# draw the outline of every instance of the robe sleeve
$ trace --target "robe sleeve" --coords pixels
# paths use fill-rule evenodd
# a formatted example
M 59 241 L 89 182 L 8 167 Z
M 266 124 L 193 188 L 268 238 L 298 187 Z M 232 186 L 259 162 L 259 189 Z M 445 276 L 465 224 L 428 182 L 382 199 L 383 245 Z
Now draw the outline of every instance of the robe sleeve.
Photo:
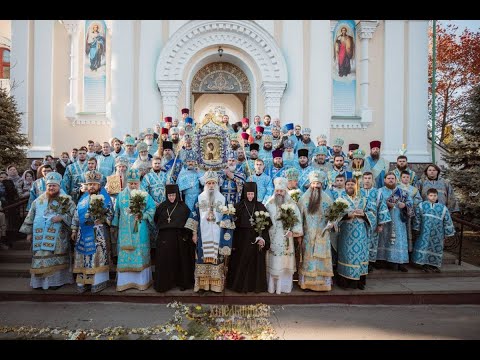
M 377 198 L 378 196 L 377 207 L 377 224 L 380 225 L 387 223 L 392 221 L 391 216 L 386 203 L 386 200 L 381 191 L 381 189 L 377 189 L 378 193 Z
M 445 181 L 447 197 L 447 203 L 446 205 L 450 213 L 456 212 L 460 211 L 457 200 L 454 194 L 453 188 L 452 188 L 451 184 L 446 181 Z
M 294 211 L 299 221 L 295 224 L 291 230 L 293 234 L 293 237 L 298 237 L 303 236 L 303 226 L 302 215 L 297 205 L 295 203 L 294 208 L 295 208 Z
M 79 219 L 78 208 L 76 208 L 74 214 L 72 221 L 71 228 L 72 232 L 74 230 L 78 230 L 79 226 L 80 228 Z
M 36 213 L 36 203 L 34 202 L 31 207 L 22 225 L 19 230 L 19 232 L 26 234 L 33 234 L 33 224 Z
M 66 225 L 69 229 L 71 226 L 73 217 L 75 212 L 76 206 L 74 202 L 71 198 L 72 197 L 68 196 L 69 200 L 69 207 L 66 213 L 60 215 L 65 226 Z
M 118 196 L 116 201 L 115 202 L 114 212 L 113 215 L 112 226 L 117 227 L 119 226 L 120 217 L 120 213 L 121 209 L 120 208 L 120 203 L 122 198 L 122 194 L 121 192 Z
M 199 209 L 199 205 L 198 200 L 197 200 L 192 211 L 190 213 L 185 225 L 185 228 L 191 230 L 195 235 L 199 230 L 199 222 L 200 218 Z
M 454 224 L 453 223 L 450 213 L 450 211 L 446 207 L 445 215 L 443 218 L 443 223 L 445 234 L 446 237 L 453 236 L 454 236 L 455 232 Z
M 155 227 L 154 218 L 156 207 L 155 202 L 151 196 L 147 195 L 146 201 L 146 205 L 145 209 L 143 213 L 142 219 L 147 221 L 154 227 Z
M 72 169 L 71 165 L 67 166 L 67 167 L 61 182 L 61 187 L 65 192 L 66 193 L 70 195 L 72 189 L 71 188 L 71 169 Z
M 416 231 L 420 231 L 422 223 L 423 213 L 423 208 L 422 203 L 420 203 L 415 212 L 415 216 L 412 220 L 412 229 Z

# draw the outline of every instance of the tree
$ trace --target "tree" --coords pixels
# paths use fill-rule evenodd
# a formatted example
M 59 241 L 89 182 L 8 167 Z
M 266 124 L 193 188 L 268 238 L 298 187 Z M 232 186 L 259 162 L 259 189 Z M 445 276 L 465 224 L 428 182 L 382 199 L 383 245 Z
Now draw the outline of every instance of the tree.
M 26 147 L 30 145 L 26 135 L 20 132 L 21 124 L 21 117 L 22 113 L 18 112 L 15 99 L 9 95 L 7 93 L 4 89 L 0 89 L 0 165 L 3 169 L 10 164 L 14 164 L 19 168 L 24 167 L 26 162 Z
M 444 156 L 444 160 L 448 163 L 449 167 L 446 172 L 447 177 L 453 186 L 468 219 L 473 222 L 480 223 L 480 83 L 473 89 L 467 100 L 468 102 L 467 106 L 461 117 L 462 126 L 457 132 L 457 136 L 446 147 L 449 153 Z
M 480 82 L 480 32 L 475 32 L 465 29 L 461 35 L 457 34 L 457 27 L 451 24 L 447 24 L 444 28 L 440 22 L 437 22 L 437 44 L 436 67 L 436 133 L 435 139 L 437 143 L 443 143 L 448 134 L 449 125 L 454 133 L 461 125 L 461 119 L 464 113 L 466 107 L 465 103 L 474 86 Z M 431 109 L 432 52 L 430 50 L 429 57 L 429 108 Z M 432 41 L 432 31 L 430 31 L 430 38 Z M 430 125 L 428 130 L 431 132 Z

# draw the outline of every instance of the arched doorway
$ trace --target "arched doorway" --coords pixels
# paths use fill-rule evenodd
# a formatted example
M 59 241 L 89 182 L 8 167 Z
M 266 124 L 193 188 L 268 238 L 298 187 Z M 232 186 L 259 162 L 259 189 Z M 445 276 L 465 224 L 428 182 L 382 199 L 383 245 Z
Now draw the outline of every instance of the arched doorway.
M 226 62 L 214 62 L 206 65 L 198 71 L 192 79 L 190 91 L 191 97 L 191 104 L 193 104 L 193 110 L 194 118 L 203 119 L 206 113 L 212 111 L 221 114 L 227 114 L 230 118 L 230 123 L 240 121 L 242 117 L 247 117 L 251 110 L 250 83 L 245 73 L 238 67 L 233 64 Z

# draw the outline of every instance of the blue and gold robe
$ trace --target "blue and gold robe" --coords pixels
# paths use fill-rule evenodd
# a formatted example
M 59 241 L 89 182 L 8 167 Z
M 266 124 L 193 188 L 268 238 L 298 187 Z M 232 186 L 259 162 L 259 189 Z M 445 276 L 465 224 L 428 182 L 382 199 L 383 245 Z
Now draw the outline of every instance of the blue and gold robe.
M 187 168 L 183 168 L 178 177 L 177 183 L 179 187 L 179 190 L 185 203 L 192 212 L 196 203 L 199 195 L 201 193 L 200 188 L 200 181 L 199 179 L 201 175 L 198 170 L 188 170 Z
M 81 183 L 85 181 L 83 175 L 88 169 L 88 164 L 86 160 L 81 164 L 77 159 L 77 161 L 67 166 L 61 182 L 61 187 L 67 194 L 71 196 L 73 201 L 77 203 L 80 196 L 80 191 Z
M 365 157 L 365 163 L 363 171 L 365 172 L 367 171 L 372 172 L 374 179 L 374 183 L 377 188 L 380 188 L 384 186 L 384 178 L 389 169 L 390 165 L 388 161 L 381 157 L 376 161 L 370 156 Z
M 97 156 L 97 169 L 105 178 L 115 173 L 115 158 L 110 154 L 106 156 L 102 154 Z
M 323 216 L 333 201 L 329 195 L 322 191 L 321 194 L 321 204 L 318 212 L 313 214 L 308 213 L 309 200 L 312 189 L 308 189 L 299 200 L 298 205 L 302 218 L 302 222 L 304 230 L 304 237 L 301 246 L 302 261 L 298 270 L 299 275 L 298 284 L 303 289 L 309 289 L 317 291 L 327 291 L 331 290 L 331 278 L 335 275 L 333 274 L 332 259 L 330 237 L 330 231 L 322 231 L 327 225 L 326 218 Z
M 421 232 L 415 243 L 412 260 L 416 264 L 422 265 L 426 264 L 440 268 L 442 264 L 444 239 L 447 236 L 452 236 L 456 233 L 449 210 L 445 205 L 438 203 L 434 204 L 428 201 L 424 201 L 418 206 L 413 227 L 416 230 Z
M 237 204 L 240 200 L 243 189 L 243 187 L 245 180 L 245 175 L 241 172 L 235 170 L 233 180 L 227 177 L 223 171 L 219 175 L 219 188 L 221 193 L 226 199 L 227 203 L 233 205 Z
M 33 256 L 30 270 L 31 276 L 31 286 L 35 288 L 38 287 L 48 288 L 50 286 L 60 286 L 66 283 L 72 283 L 73 279 L 70 266 L 70 226 L 75 209 L 75 205 L 70 196 L 63 194 L 56 198 L 50 201 L 44 192 L 33 202 L 27 216 L 24 221 L 19 231 L 25 234 L 33 234 L 32 245 Z M 54 223 L 50 220 L 59 214 L 62 218 L 61 222 Z M 64 201 L 63 207 L 58 201 Z
M 438 192 L 438 203 L 445 205 L 451 213 L 458 212 L 460 211 L 458 203 L 456 198 L 454 194 L 453 188 L 449 182 L 442 178 L 438 178 L 437 180 L 430 180 L 425 178 L 418 181 L 417 186 L 420 191 L 422 199 L 425 201 L 427 200 L 427 193 L 430 188 L 435 188 Z
M 385 224 L 383 230 L 379 235 L 377 254 L 376 260 L 385 260 L 392 263 L 403 264 L 409 262 L 408 249 L 407 219 L 414 216 L 413 201 L 407 192 L 398 187 L 393 190 L 383 186 L 380 190 L 387 203 L 390 201 L 395 203 L 395 206 L 389 209 L 389 211 L 392 221 Z M 404 209 L 399 209 L 397 202 L 402 202 L 407 205 Z
M 257 200 L 262 203 L 265 204 L 268 199 L 273 193 L 274 187 L 273 189 L 273 184 L 272 180 L 269 176 L 264 173 L 263 173 L 259 175 L 255 174 L 249 177 L 247 181 L 257 183 Z
M 346 278 L 354 280 L 359 280 L 361 275 L 368 275 L 369 252 L 368 248 L 370 229 L 376 227 L 376 218 L 375 209 L 372 203 L 364 196 L 358 196 L 352 199 L 344 190 L 340 196 L 350 204 L 346 212 L 351 212 L 357 209 L 363 210 L 366 217 L 355 217 L 351 219 L 345 218 L 339 222 L 340 231 L 338 237 L 338 263 L 337 268 L 338 274 Z
M 30 190 L 30 194 L 28 203 L 26 209 L 27 211 L 30 210 L 32 204 L 34 200 L 38 198 L 41 194 L 45 193 L 46 189 L 46 187 L 45 178 L 41 178 L 34 181 Z

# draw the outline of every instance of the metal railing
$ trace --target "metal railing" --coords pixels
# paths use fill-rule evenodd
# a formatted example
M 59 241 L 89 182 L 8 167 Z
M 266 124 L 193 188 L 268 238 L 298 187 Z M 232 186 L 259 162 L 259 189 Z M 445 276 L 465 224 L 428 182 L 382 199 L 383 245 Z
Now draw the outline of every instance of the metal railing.
M 25 198 L 18 201 L 17 202 L 3 207 L 3 211 L 5 215 L 7 222 L 7 231 L 13 231 L 18 232 L 22 224 L 28 213 L 26 209 L 29 199 Z
M 457 252 L 458 260 L 458 265 L 461 265 L 462 261 L 462 251 L 464 232 L 464 228 L 465 226 L 475 231 L 480 231 L 480 225 L 470 222 L 464 219 L 463 213 L 455 213 L 451 215 L 454 223 L 456 232 L 454 236 L 445 238 L 444 247 L 445 250 L 454 252 L 458 247 L 458 254 Z

